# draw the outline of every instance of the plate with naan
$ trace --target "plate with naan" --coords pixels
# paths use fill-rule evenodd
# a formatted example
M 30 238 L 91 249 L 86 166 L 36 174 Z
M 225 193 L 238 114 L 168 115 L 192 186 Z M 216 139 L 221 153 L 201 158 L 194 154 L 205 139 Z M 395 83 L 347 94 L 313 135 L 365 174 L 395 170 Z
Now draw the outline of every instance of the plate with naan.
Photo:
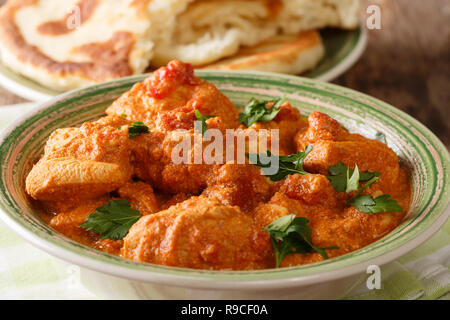
M 173 59 L 180 59 L 193 65 L 196 69 L 229 70 L 251 70 L 299 75 L 329 82 L 344 72 L 356 62 L 363 52 L 366 44 L 366 31 L 360 23 L 358 0 L 229 0 L 225 1 L 211 0 L 124 0 L 119 2 L 112 0 L 8 0 L 0 9 L 0 85 L 25 98 L 32 100 L 45 100 L 66 91 L 126 76 L 147 73 Z

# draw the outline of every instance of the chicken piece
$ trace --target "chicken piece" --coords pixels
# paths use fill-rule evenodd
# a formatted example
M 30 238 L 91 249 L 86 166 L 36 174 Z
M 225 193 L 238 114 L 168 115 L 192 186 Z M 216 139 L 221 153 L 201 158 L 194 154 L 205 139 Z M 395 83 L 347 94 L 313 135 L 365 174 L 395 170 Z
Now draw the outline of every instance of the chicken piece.
M 333 234 L 324 233 L 320 226 L 325 226 L 341 219 L 340 212 L 345 203 L 345 198 L 335 191 L 326 177 L 322 175 L 312 174 L 304 176 L 297 174 L 290 175 L 278 185 L 278 190 L 268 203 L 261 203 L 252 213 L 256 223 L 262 227 L 269 225 L 272 222 L 284 216 L 292 213 L 299 217 L 306 217 L 309 221 L 308 225 L 312 228 L 311 238 L 313 243 L 319 247 L 330 247 L 335 245 L 336 240 Z M 316 252 L 312 252 L 307 254 L 294 254 L 286 256 L 281 265 L 283 267 L 292 266 L 320 261 L 324 258 Z M 333 250 L 327 250 L 327 254 L 331 257 L 338 255 L 341 251 Z
M 155 213 L 159 211 L 159 206 L 156 198 L 152 188 L 150 185 L 143 182 L 129 182 L 124 185 L 118 189 L 118 193 L 120 196 L 120 198 L 130 200 L 130 206 L 134 208 L 139 211 L 142 215 L 146 215 Z
M 305 159 L 303 165 L 306 171 L 311 172 L 317 172 L 323 174 L 328 174 L 328 168 L 340 162 L 341 162 L 353 170 L 357 164 L 360 172 L 380 172 L 381 174 L 378 181 L 366 190 L 371 192 L 381 191 L 387 194 L 395 184 L 399 174 L 400 168 L 397 155 L 389 148 L 381 142 L 374 140 L 366 139 L 366 141 L 340 141 L 336 142 L 323 140 L 315 143 L 313 149 Z
M 119 165 L 112 163 L 100 162 L 87 160 L 81 161 L 66 157 L 46 160 L 40 160 L 33 168 L 26 178 L 26 189 L 28 194 L 35 199 L 47 201 L 55 201 L 63 198 L 66 202 L 76 203 L 82 200 L 91 199 L 115 190 L 127 181 L 129 177 Z
M 141 121 L 149 127 L 150 131 L 155 130 L 165 132 L 177 129 L 192 129 L 196 119 L 195 110 L 199 111 L 202 115 L 211 115 L 216 116 L 207 121 L 209 128 L 236 128 L 238 124 L 238 111 L 230 101 L 212 84 L 194 75 L 192 66 L 175 60 L 168 63 L 166 67 L 160 68 L 144 81 L 137 84 L 113 103 L 106 111 L 107 115 L 126 116 L 129 121 Z
M 289 198 L 285 195 L 278 193 L 276 193 L 268 203 L 261 203 L 252 211 L 252 215 L 255 222 L 260 228 L 264 228 L 272 222 L 286 215 L 294 213 L 298 216 L 304 216 L 303 211 L 301 205 L 297 205 L 296 201 Z M 293 207 L 296 210 L 292 210 Z
M 151 132 L 147 134 L 141 135 L 131 140 L 132 160 L 132 165 L 134 169 L 134 173 L 138 178 L 147 182 L 157 189 L 171 194 L 182 193 L 186 193 L 197 194 L 205 188 L 208 177 L 212 171 L 219 164 L 206 164 L 201 158 L 199 164 L 195 164 L 194 153 L 194 147 L 193 138 L 194 134 L 191 130 L 187 135 L 186 139 L 192 141 L 191 145 L 186 152 L 187 157 L 185 162 L 175 163 L 173 155 L 175 148 L 181 143 L 180 136 L 176 135 L 176 132 L 171 132 L 164 134 L 157 132 Z M 200 147 L 204 150 L 207 142 L 202 142 Z
M 32 169 L 26 180 L 26 190 L 35 199 L 40 200 L 55 201 L 63 197 L 68 201 L 76 203 L 81 200 L 92 199 L 116 189 L 128 181 L 132 171 L 130 164 L 130 151 L 127 131 L 115 128 L 98 123 L 85 123 L 79 128 L 73 128 L 59 129 L 53 132 L 46 144 L 43 157 Z
M 330 208 L 335 208 L 339 207 L 343 199 L 333 187 L 325 176 L 318 174 L 311 174 L 304 176 L 297 174 L 290 175 L 284 180 L 279 189 L 279 192 L 285 194 L 290 198 L 299 200 L 308 205 L 319 205 Z
M 271 187 L 267 178 L 263 175 L 258 167 L 250 164 L 227 164 L 216 168 L 210 175 L 207 184 L 209 185 L 202 194 L 210 198 L 215 198 L 225 205 L 232 206 L 239 206 L 243 212 L 250 212 L 260 202 L 267 202 L 272 194 Z
M 261 203 L 252 211 L 252 215 L 257 224 L 264 227 L 271 223 L 271 222 L 284 216 L 292 213 L 299 217 L 303 217 L 308 219 L 311 226 L 317 221 L 329 219 L 335 219 L 339 218 L 341 202 L 339 198 L 334 197 L 324 202 L 321 196 L 328 192 L 324 190 L 316 192 L 316 196 L 309 196 L 305 197 L 300 194 L 302 193 L 289 191 L 287 194 L 282 192 L 276 192 L 268 203 Z
M 85 222 L 85 221 L 90 214 L 94 213 L 96 209 L 108 203 L 109 199 L 108 197 L 100 197 L 102 198 L 87 200 L 75 208 L 68 211 L 61 212 L 50 220 L 49 224 L 52 228 L 70 238 L 73 240 L 108 253 L 119 255 L 120 248 L 122 247 L 123 241 L 121 240 L 112 240 L 108 239 L 100 240 L 100 236 L 90 231 L 80 228 L 80 225 Z
M 172 206 L 182 202 L 190 198 L 190 196 L 185 193 L 177 193 L 172 197 L 164 199 L 164 203 L 161 206 L 161 210 L 165 210 L 171 207 Z
M 130 171 L 130 166 L 129 161 L 130 153 L 128 141 L 128 132 L 125 130 L 118 130 L 118 128 L 102 124 L 100 120 L 96 122 L 87 122 L 78 128 L 68 128 L 55 130 L 50 137 L 45 146 L 43 160 L 54 159 L 68 157 L 79 160 L 88 160 L 118 164 L 125 171 Z
M 88 233 L 85 229 L 78 227 L 83 223 L 90 214 L 94 213 L 96 209 L 108 203 L 109 199 L 108 197 L 102 197 L 100 198 L 87 200 L 75 208 L 67 211 L 63 211 L 59 213 L 54 217 L 50 221 L 49 225 L 54 229 L 74 240 L 83 242 L 85 244 L 95 238 L 96 238 L 92 233 Z M 89 239 L 89 241 L 85 240 Z
M 126 115 L 117 116 L 115 115 L 108 115 L 101 118 L 94 122 L 92 123 L 97 124 L 99 124 L 103 126 L 107 126 L 115 128 L 122 128 L 126 125 L 128 127 L 131 123 L 132 122 L 127 119 Z
M 300 129 L 295 136 L 295 141 L 297 150 L 304 150 L 307 145 L 313 145 L 318 141 L 322 140 L 335 141 L 364 140 L 365 138 L 358 134 L 351 134 L 339 124 L 339 122 L 325 114 L 318 111 L 313 111 L 308 118 L 308 125 Z
M 256 224 L 263 228 L 278 219 L 289 214 L 294 214 L 298 217 L 303 217 L 309 220 L 308 224 L 312 230 L 311 235 L 312 243 L 318 247 L 328 247 L 333 246 L 335 241 L 334 234 L 330 234 L 323 235 L 320 229 L 316 228 L 317 224 L 329 224 L 340 218 L 338 209 L 334 208 L 332 209 L 319 204 L 313 205 L 308 205 L 299 200 L 290 198 L 284 193 L 277 192 L 268 203 L 261 203 L 252 213 Z M 286 256 L 281 263 L 281 267 L 291 266 L 315 262 L 323 260 L 323 256 L 313 251 L 311 253 L 293 254 Z M 327 254 L 331 257 L 342 254 L 339 250 L 326 250 Z
M 366 190 L 370 193 L 381 191 L 387 194 L 398 178 L 400 168 L 398 158 L 394 151 L 380 141 L 376 140 L 368 139 L 358 134 L 351 134 L 341 127 L 337 121 L 322 113 L 315 111 L 308 117 L 309 125 L 306 130 L 301 130 L 296 136 L 296 142 L 298 150 L 303 150 L 307 144 L 313 145 L 313 148 L 304 161 L 303 165 L 306 171 L 316 173 L 327 175 L 329 167 L 335 165 L 340 161 L 352 169 L 357 165 L 360 172 L 368 171 L 381 173 L 378 181 Z
M 399 224 L 405 213 L 406 212 L 386 212 L 374 214 L 366 214 L 361 212 L 354 207 L 349 207 L 344 209 L 342 216 L 343 218 L 335 222 L 330 228 L 328 227 L 330 233 L 336 233 L 339 229 L 338 238 L 336 245 L 348 252 L 353 251 L 369 244 L 380 238 L 395 228 Z M 326 225 L 320 227 L 325 231 Z
M 226 207 L 216 200 L 203 197 L 193 197 L 187 200 L 159 213 L 142 217 L 138 222 L 133 225 L 128 234 L 124 239 L 124 245 L 121 251 L 121 255 L 126 258 L 138 261 L 172 266 L 202 269 L 218 269 L 246 270 L 266 268 L 271 265 L 270 259 L 272 251 L 268 236 L 262 229 L 258 228 L 249 216 L 240 211 L 238 207 Z
M 256 122 L 243 131 L 254 130 L 258 131 L 262 129 L 267 130 L 278 130 L 279 142 L 279 153 L 275 150 L 271 150 L 272 153 L 277 154 L 290 154 L 295 153 L 296 147 L 294 141 L 294 136 L 298 131 L 307 126 L 306 120 L 302 118 L 298 109 L 291 106 L 289 102 L 286 102 L 280 106 L 280 111 L 274 119 L 274 120 L 267 122 Z M 271 146 L 271 141 L 269 137 L 267 146 Z M 258 150 L 259 153 L 265 152 L 265 150 Z

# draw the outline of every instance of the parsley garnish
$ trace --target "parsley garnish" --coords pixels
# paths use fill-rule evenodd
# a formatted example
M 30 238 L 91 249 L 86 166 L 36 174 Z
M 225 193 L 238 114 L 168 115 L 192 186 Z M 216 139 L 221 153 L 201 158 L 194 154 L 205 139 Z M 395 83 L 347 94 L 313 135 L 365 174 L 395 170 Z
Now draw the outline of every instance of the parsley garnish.
M 247 154 L 247 156 L 251 161 L 253 157 L 256 157 L 256 163 L 253 164 L 262 168 L 263 172 L 265 172 L 264 168 L 269 168 L 274 161 L 278 162 L 279 167 L 277 173 L 268 175 L 272 181 L 277 181 L 281 180 L 285 178 L 291 174 L 297 174 L 306 175 L 310 173 L 304 171 L 303 166 L 304 160 L 309 153 L 312 149 L 313 146 L 307 145 L 304 152 L 298 151 L 297 153 L 289 155 L 282 155 L 278 156 L 272 155 L 268 149 L 267 152 L 267 156 L 265 157 L 272 158 L 270 163 L 265 164 L 261 162 L 260 157 L 263 155 L 251 155 Z
M 337 247 L 319 248 L 312 244 L 311 237 L 311 229 L 308 224 L 309 220 L 303 217 L 298 217 L 294 214 L 289 214 L 274 221 L 265 227 L 264 230 L 270 234 L 270 239 L 274 250 L 276 261 L 276 267 L 278 268 L 286 255 L 297 253 L 309 253 L 316 250 L 324 259 L 329 259 L 324 249 L 337 249 Z
M 339 192 L 343 192 L 347 190 L 347 186 L 349 177 L 353 177 L 355 171 L 351 169 L 345 165 L 341 162 L 339 162 L 333 166 L 328 168 L 330 175 L 327 177 L 332 185 L 335 189 L 335 190 Z M 371 179 L 374 177 L 379 177 L 380 172 L 366 172 L 360 173 L 358 169 L 359 181 L 366 181 Z M 358 188 L 354 189 L 355 190 Z
M 130 138 L 135 137 L 143 133 L 148 133 L 149 131 L 148 127 L 143 123 L 138 121 L 134 122 L 133 122 L 129 128 L 129 136 Z
M 141 216 L 139 211 L 132 209 L 129 205 L 129 200 L 112 200 L 107 204 L 97 208 L 95 212 L 88 216 L 86 220 L 80 227 L 88 230 L 92 230 L 93 232 L 101 235 L 101 239 L 108 239 L 117 240 L 122 239 L 126 235 L 133 224 L 138 221 Z
M 205 116 L 200 113 L 196 108 L 195 113 L 197 120 L 201 121 L 201 127 L 199 131 L 203 136 L 206 131 L 207 129 L 206 119 L 207 120 L 211 118 L 214 118 L 214 116 Z
M 253 98 L 252 98 L 244 108 L 244 112 L 239 114 L 239 121 L 248 127 L 257 122 L 265 122 L 272 121 L 277 115 L 281 111 L 280 106 L 285 102 L 285 98 L 279 98 L 275 100 L 265 101 L 259 101 Z M 274 103 L 272 107 L 268 109 L 267 104 L 270 103 Z
M 351 176 L 350 175 L 350 170 L 348 169 L 346 173 L 347 177 L 346 182 L 346 192 L 347 194 L 353 191 L 358 190 L 359 186 L 359 182 L 360 178 L 359 170 L 357 165 L 355 165 L 355 168 Z
M 354 171 L 340 162 L 339 163 L 329 168 L 330 176 L 327 177 L 334 188 L 339 192 L 346 192 L 348 196 L 352 191 L 357 191 L 355 195 L 351 196 L 347 201 L 347 204 L 351 206 L 355 206 L 358 210 L 364 213 L 370 214 L 382 212 L 402 212 L 402 208 L 396 200 L 390 199 L 391 196 L 386 194 L 373 199 L 370 195 L 362 195 L 363 191 L 374 183 L 379 179 L 380 172 L 368 172 L 360 173 L 357 165 L 355 165 Z M 360 186 L 360 181 L 368 181 L 362 186 Z
M 403 210 L 396 200 L 390 199 L 390 195 L 385 194 L 375 198 L 373 198 L 369 195 L 360 195 L 356 197 L 352 197 L 349 202 L 350 204 L 354 206 L 360 211 L 367 214 L 370 214 L 382 212 L 402 212 Z

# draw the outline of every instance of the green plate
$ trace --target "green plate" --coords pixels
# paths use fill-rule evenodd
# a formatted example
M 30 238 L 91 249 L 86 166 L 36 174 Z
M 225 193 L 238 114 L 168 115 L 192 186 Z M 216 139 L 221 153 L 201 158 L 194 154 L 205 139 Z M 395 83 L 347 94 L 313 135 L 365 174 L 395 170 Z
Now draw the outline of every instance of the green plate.
M 362 54 L 365 48 L 367 40 L 366 32 L 364 26 L 354 31 L 348 31 L 337 29 L 325 29 L 320 31 L 326 50 L 325 56 L 316 68 L 304 74 L 302 76 L 324 81 L 331 81 L 349 69 L 359 58 Z M 0 63 L 0 84 L 12 92 L 24 98 L 34 101 L 43 101 L 62 93 L 46 87 L 22 75 L 11 70 L 4 64 Z
M 320 31 L 321 36 L 325 47 L 325 56 L 317 66 L 312 70 L 303 74 L 301 76 L 324 81 L 330 81 L 336 78 L 347 70 L 357 61 L 364 51 L 367 41 L 367 37 L 365 28 L 361 28 L 353 31 L 347 31 L 339 29 L 325 29 Z
M 341 278 L 365 271 L 366 266 L 373 264 L 381 265 L 397 258 L 421 244 L 440 228 L 450 214 L 446 210 L 449 200 L 450 159 L 448 151 L 435 135 L 413 118 L 393 107 L 369 96 L 338 86 L 305 78 L 258 72 L 235 72 L 201 71 L 197 74 L 214 84 L 240 108 L 252 97 L 265 100 L 285 94 L 289 101 L 305 115 L 317 110 L 327 113 L 339 121 L 352 132 L 358 132 L 372 139 L 380 132 L 385 135 L 387 143 L 398 155 L 411 174 L 413 196 L 410 210 L 401 225 L 381 239 L 361 249 L 342 256 L 316 263 L 289 268 L 254 271 L 215 271 L 187 269 L 140 263 L 124 259 L 89 248 L 67 238 L 53 230 L 35 214 L 24 191 L 24 180 L 32 165 L 42 153 L 44 144 L 51 132 L 58 128 L 71 126 L 100 117 L 108 105 L 136 82 L 142 80 L 145 76 L 129 77 L 67 93 L 43 104 L 17 121 L 2 133 L 0 140 L 0 218 L 13 230 L 28 241 L 53 255 L 83 267 L 129 279 L 162 284 L 216 289 L 233 288 L 249 289 L 276 288 L 316 283 Z

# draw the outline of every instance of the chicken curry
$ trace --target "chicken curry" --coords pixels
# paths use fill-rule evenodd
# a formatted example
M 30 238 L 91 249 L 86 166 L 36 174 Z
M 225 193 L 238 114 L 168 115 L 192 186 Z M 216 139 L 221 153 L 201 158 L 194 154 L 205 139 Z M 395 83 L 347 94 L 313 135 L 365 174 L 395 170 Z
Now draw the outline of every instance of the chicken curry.
M 53 131 L 46 144 L 42 158 L 35 164 L 26 179 L 26 191 L 38 208 L 41 216 L 53 229 L 82 244 L 135 261 L 179 267 L 221 270 L 246 270 L 293 266 L 315 262 L 345 254 L 366 246 L 393 230 L 401 221 L 410 206 L 411 189 L 408 171 L 400 166 L 398 157 L 385 143 L 349 132 L 335 120 L 323 113 L 315 111 L 305 118 L 286 100 L 258 101 L 253 98 L 241 113 L 214 85 L 194 75 L 192 67 L 179 61 L 173 61 L 151 74 L 145 81 L 136 84 L 108 107 L 105 116 L 96 121 L 85 123 L 79 127 L 64 128 Z M 278 150 L 259 150 L 252 161 L 248 153 L 244 163 L 229 161 L 222 163 L 174 163 L 172 155 L 180 140 L 176 133 L 182 131 L 192 138 L 204 129 L 225 133 L 229 129 L 260 132 L 277 129 Z M 264 173 L 263 154 L 277 159 L 278 172 L 270 174 Z M 207 149 L 207 142 L 201 142 L 200 148 Z M 201 121 L 200 129 L 193 124 Z M 194 151 L 187 156 L 194 157 Z

